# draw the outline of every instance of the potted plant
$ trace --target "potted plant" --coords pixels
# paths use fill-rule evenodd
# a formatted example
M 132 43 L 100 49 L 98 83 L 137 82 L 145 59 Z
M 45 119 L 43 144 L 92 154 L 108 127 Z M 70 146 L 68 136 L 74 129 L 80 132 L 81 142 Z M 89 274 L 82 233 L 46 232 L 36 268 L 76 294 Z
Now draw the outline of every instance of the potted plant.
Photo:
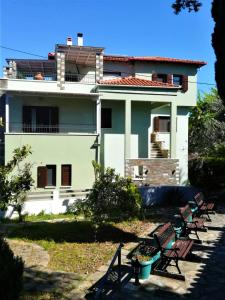
M 151 267 L 153 262 L 151 260 L 151 256 L 145 255 L 144 255 L 138 254 L 140 255 L 136 255 L 136 259 L 137 259 L 140 265 L 139 278 L 140 279 L 148 279 L 150 275 L 151 271 Z
M 34 77 L 35 80 L 43 80 L 44 78 L 41 72 L 37 72 Z

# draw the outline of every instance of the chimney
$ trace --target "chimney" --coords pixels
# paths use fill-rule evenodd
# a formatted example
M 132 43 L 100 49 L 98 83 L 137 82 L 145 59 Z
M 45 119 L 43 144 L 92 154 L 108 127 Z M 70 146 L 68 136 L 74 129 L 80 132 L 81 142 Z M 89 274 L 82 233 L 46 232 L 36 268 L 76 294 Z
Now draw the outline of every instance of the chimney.
M 83 46 L 83 33 L 77 33 L 77 45 L 79 46 Z
M 72 46 L 72 37 L 67 37 L 66 44 L 70 46 Z

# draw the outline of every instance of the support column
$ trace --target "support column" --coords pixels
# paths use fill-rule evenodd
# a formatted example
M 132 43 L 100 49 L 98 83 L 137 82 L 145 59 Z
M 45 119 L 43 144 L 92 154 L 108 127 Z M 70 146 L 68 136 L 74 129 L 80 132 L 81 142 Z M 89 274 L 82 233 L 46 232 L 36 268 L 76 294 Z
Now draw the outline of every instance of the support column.
M 172 158 L 176 158 L 176 140 L 177 132 L 176 134 L 177 120 L 177 107 L 176 103 L 172 102 L 171 101 L 170 107 L 171 105 L 170 122 L 170 157 Z
M 9 95 L 6 94 L 5 101 L 5 132 L 8 133 L 9 133 L 9 106 L 10 100 Z
M 57 58 L 57 85 L 60 89 L 61 90 L 65 89 L 65 54 L 63 53 L 58 52 L 57 55 L 56 60 Z
M 126 100 L 125 103 L 125 143 L 124 147 L 125 151 L 125 159 L 130 158 L 131 156 L 131 100 Z
M 103 80 L 103 52 L 99 53 L 97 53 L 96 56 L 96 82 L 101 81 L 99 80 Z
M 15 61 L 10 61 L 9 64 L 9 66 L 11 70 L 11 77 L 13 78 L 17 78 L 17 66 Z
M 99 134 L 100 137 L 101 131 L 101 100 L 99 97 L 96 101 L 96 133 Z
M 99 164 L 100 162 L 100 155 L 101 139 L 101 100 L 99 96 L 96 100 L 96 132 L 98 135 L 98 137 L 96 139 L 97 144 L 96 149 L 96 160 Z

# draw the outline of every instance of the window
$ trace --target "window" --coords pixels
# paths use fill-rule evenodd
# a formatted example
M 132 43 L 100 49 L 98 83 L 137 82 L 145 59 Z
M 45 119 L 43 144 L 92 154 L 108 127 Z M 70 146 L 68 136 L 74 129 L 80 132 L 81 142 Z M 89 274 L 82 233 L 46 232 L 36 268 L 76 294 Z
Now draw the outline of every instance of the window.
M 157 132 L 170 132 L 170 117 L 160 116 L 159 117 L 155 117 L 154 120 L 154 131 Z
M 41 166 L 37 168 L 37 187 L 42 188 L 48 186 L 56 186 L 56 165 L 48 165 L 44 166 Z
M 112 109 L 110 108 L 102 108 L 101 111 L 101 128 L 112 128 Z
M 62 165 L 61 168 L 61 186 L 71 186 L 71 165 Z
M 178 75 L 174 74 L 173 77 L 173 84 L 179 86 L 183 85 L 182 84 L 182 75 Z
M 167 83 L 167 74 L 157 74 L 157 78 L 156 81 L 164 83 Z
M 48 165 L 46 166 L 47 170 L 47 186 L 56 186 L 56 165 Z
M 23 109 L 23 131 L 26 132 L 58 132 L 58 109 L 57 107 L 33 106 L 24 106 Z

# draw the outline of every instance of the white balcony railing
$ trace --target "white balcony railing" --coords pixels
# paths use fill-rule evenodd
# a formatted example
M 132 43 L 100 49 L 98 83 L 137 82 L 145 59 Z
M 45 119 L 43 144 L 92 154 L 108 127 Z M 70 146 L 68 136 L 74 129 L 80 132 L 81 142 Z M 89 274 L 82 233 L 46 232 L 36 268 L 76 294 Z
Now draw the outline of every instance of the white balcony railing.
M 32 80 L 43 81 L 41 80 L 50 81 L 57 81 L 57 72 L 50 72 L 46 73 L 39 71 L 41 72 L 18 71 L 16 72 L 10 72 L 9 69 L 6 73 L 6 78 L 11 79 L 15 79 Z M 79 74 L 75 73 L 67 72 L 65 74 L 65 81 L 67 82 L 71 82 L 88 83 L 86 84 L 90 83 L 92 84 L 96 82 L 96 78 L 95 74 Z
M 96 125 L 94 124 L 61 124 L 51 125 L 33 124 L 13 123 L 11 123 L 9 127 L 9 132 L 12 133 L 63 133 L 96 133 Z

